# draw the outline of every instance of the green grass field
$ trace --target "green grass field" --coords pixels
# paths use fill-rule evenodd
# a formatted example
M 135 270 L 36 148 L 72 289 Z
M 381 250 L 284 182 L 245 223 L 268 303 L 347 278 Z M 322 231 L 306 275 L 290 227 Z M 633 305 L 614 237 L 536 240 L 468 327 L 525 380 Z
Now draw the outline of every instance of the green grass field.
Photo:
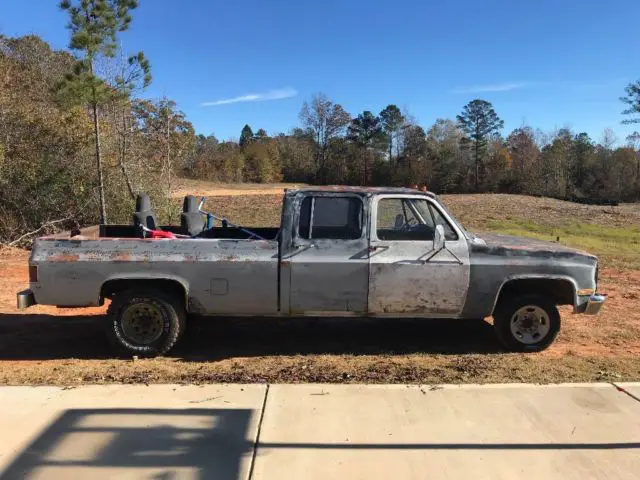
M 639 226 L 619 227 L 602 226 L 597 224 L 573 223 L 564 226 L 548 226 L 537 224 L 530 220 L 523 218 L 516 218 L 508 220 L 492 220 L 487 223 L 487 229 L 493 232 L 545 240 L 559 241 L 561 244 L 587 251 L 596 255 L 608 266 L 640 269 L 640 230 Z

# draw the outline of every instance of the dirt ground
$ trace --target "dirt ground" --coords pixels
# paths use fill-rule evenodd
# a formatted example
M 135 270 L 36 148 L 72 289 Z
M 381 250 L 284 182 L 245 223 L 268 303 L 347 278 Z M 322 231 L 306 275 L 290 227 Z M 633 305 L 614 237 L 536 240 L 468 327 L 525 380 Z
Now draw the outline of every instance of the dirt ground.
M 440 383 L 625 381 L 640 380 L 640 271 L 604 269 L 601 274 L 601 289 L 610 295 L 602 314 L 594 317 L 572 315 L 567 307 L 562 309 L 562 332 L 554 345 L 541 354 L 506 354 L 501 351 L 487 322 L 373 319 L 265 319 L 191 318 L 185 336 L 169 357 L 145 360 L 113 359 L 104 332 L 104 308 L 70 309 L 36 306 L 21 314 L 15 308 L 15 292 L 27 286 L 27 252 L 15 249 L 0 250 L 0 384 L 39 384 L 72 385 L 87 383 L 109 383 L 306 382 L 346 382 L 435 384 Z

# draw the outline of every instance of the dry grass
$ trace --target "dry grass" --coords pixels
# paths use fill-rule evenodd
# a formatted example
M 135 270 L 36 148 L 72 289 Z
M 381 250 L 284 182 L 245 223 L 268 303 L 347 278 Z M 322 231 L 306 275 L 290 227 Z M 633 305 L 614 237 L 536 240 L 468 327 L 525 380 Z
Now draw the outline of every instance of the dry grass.
M 0 252 L 0 366 L 0 383 L 7 384 L 155 383 L 260 382 L 361 382 L 376 383 L 551 382 L 606 381 L 640 380 L 640 270 L 622 268 L 626 258 L 613 256 L 612 267 L 603 268 L 600 288 L 611 295 L 602 313 L 598 317 L 574 316 L 566 308 L 562 308 L 563 329 L 556 343 L 545 353 L 529 355 L 502 353 L 487 322 L 404 320 L 272 319 L 191 319 L 185 336 L 171 357 L 137 361 L 113 359 L 103 332 L 103 309 L 58 309 L 41 306 L 32 307 L 26 316 L 15 311 L 15 292 L 24 287 L 27 281 L 26 252 L 15 250 Z M 444 201 L 461 220 L 473 230 L 531 228 L 530 235 L 552 235 L 570 225 L 589 225 L 599 238 L 612 229 L 627 229 L 640 226 L 640 205 L 623 205 L 610 214 L 610 208 L 576 205 L 553 200 L 501 195 L 462 195 L 444 197 Z M 220 196 L 209 200 L 209 208 L 247 226 L 278 226 L 282 194 Z

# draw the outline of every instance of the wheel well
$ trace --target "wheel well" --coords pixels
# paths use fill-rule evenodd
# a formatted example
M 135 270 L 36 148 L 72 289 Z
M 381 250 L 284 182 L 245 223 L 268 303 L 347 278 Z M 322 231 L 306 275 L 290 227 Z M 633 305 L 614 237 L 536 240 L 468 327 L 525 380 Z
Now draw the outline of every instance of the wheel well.
M 501 289 L 496 303 L 496 307 L 502 301 L 507 298 L 513 298 L 521 295 L 530 294 L 540 294 L 554 299 L 556 305 L 574 305 L 575 299 L 575 287 L 571 281 L 564 279 L 538 278 L 532 278 L 528 279 L 519 279 L 508 281 Z
M 185 286 L 177 280 L 163 279 L 114 279 L 106 282 L 102 285 L 101 292 L 101 299 L 107 298 L 111 299 L 120 292 L 136 288 L 143 288 L 156 289 L 166 293 L 172 294 L 182 299 L 186 306 L 187 298 L 187 292 Z

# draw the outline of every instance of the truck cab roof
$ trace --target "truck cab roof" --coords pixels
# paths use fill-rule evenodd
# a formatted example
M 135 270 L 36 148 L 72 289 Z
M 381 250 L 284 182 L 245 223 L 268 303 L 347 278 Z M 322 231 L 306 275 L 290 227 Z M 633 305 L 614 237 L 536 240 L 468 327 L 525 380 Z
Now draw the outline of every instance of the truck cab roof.
M 298 193 L 352 193 L 365 195 L 386 194 L 400 194 L 423 195 L 433 198 L 437 196 L 432 192 L 425 192 L 411 188 L 399 187 L 379 187 L 357 186 L 333 185 L 329 185 L 327 186 L 314 186 L 292 189 L 284 189 L 287 195 L 294 195 Z

